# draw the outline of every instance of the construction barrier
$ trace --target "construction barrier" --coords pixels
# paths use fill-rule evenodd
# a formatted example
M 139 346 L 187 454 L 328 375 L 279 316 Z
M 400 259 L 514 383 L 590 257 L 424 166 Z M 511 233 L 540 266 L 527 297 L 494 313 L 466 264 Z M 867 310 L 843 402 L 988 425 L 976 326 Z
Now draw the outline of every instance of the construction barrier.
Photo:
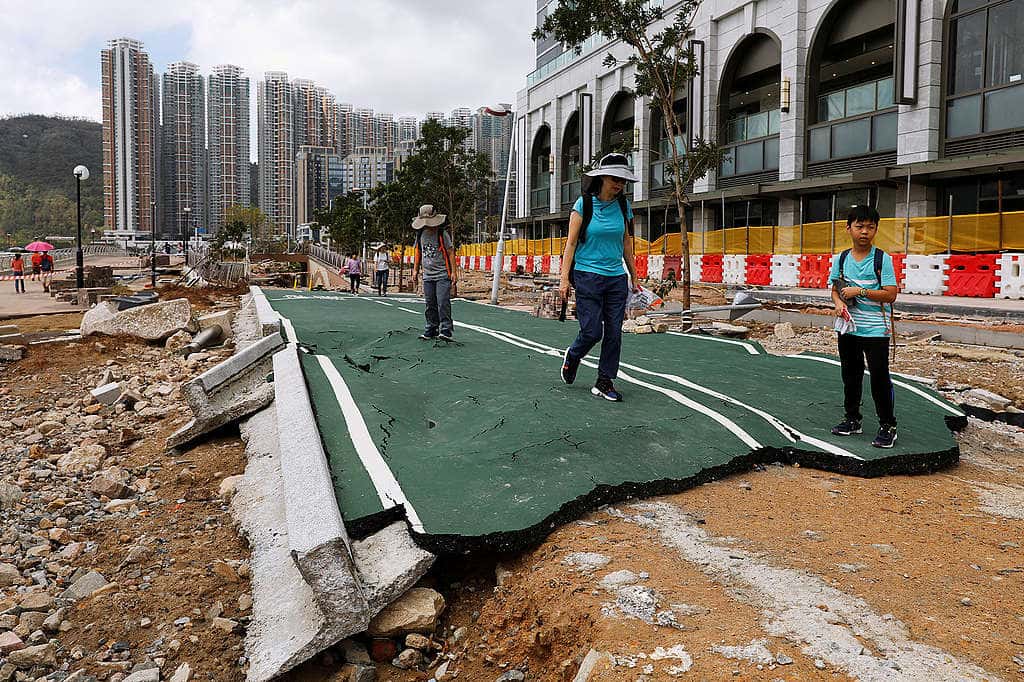
M 946 268 L 945 263 L 948 256 L 944 255 L 912 255 L 907 256 L 905 260 L 905 284 L 904 289 L 905 293 L 932 295 L 942 295 L 946 289 L 945 276 Z
M 902 291 L 905 281 L 905 266 L 906 254 L 891 254 L 894 270 L 898 288 Z
M 663 261 L 662 280 L 679 280 L 681 265 L 681 256 L 665 256 Z
M 1024 253 L 1006 253 L 999 257 L 998 283 L 999 287 L 996 297 L 1007 299 L 1024 299 Z
M 726 284 L 744 284 L 746 277 L 746 256 L 735 254 L 726 254 L 723 259 L 723 271 L 722 282 Z
M 660 254 L 653 254 L 648 256 L 648 277 L 654 279 L 661 279 L 661 276 L 664 270 L 664 256 Z
M 698 255 L 691 255 L 689 260 L 690 268 L 690 277 L 691 281 L 698 282 L 702 281 L 702 256 Z
M 770 285 L 782 287 L 794 287 L 798 286 L 798 275 L 799 257 L 794 255 L 774 255 L 771 257 L 770 274 Z
M 994 298 L 998 287 L 996 283 L 998 265 L 997 261 L 998 256 L 994 254 L 985 254 L 981 255 L 952 255 L 947 258 L 946 265 L 946 289 L 942 295 L 951 296 Z
M 832 263 L 832 255 L 815 254 L 800 256 L 798 268 L 798 283 L 800 287 L 811 288 L 828 288 L 828 281 Z
M 634 263 L 637 279 L 646 279 L 648 276 L 648 256 L 644 255 L 636 255 L 634 258 Z
M 493 256 L 485 256 L 483 259 L 483 271 L 492 271 L 492 260 Z
M 768 254 L 752 254 L 746 256 L 746 268 L 745 281 L 747 285 L 768 286 L 771 284 L 771 276 L 772 256 Z
M 552 274 L 551 264 L 551 260 L 552 256 L 548 255 L 544 255 L 540 257 L 541 259 L 541 271 L 545 274 Z
M 552 254 L 550 257 L 550 274 L 555 275 L 560 274 L 560 268 L 561 256 Z
M 724 255 L 716 253 L 714 254 L 703 254 L 701 262 L 702 281 L 709 283 L 722 283 L 723 279 L 723 261 Z

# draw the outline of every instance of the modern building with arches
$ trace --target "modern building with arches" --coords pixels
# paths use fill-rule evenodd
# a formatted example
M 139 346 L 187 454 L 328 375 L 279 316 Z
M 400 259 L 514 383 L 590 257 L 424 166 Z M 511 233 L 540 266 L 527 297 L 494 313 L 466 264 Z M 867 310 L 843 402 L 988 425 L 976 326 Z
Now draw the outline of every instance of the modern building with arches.
M 596 36 L 587 41 L 579 55 L 549 40 L 538 43 L 537 63 L 517 97 L 519 209 L 512 222 L 518 238 L 550 238 L 566 234 L 569 211 L 579 191 L 579 166 L 610 150 L 628 151 L 639 180 L 632 189 L 639 236 L 651 243 L 685 225 L 697 235 L 690 241 L 725 250 L 725 237 L 713 233 L 736 228 L 788 227 L 787 248 L 808 252 L 822 245 L 818 235 L 804 243 L 805 226 L 844 221 L 849 206 L 866 202 L 876 206 L 892 232 L 911 251 L 1024 249 L 1024 0 L 721 0 L 701 3 L 691 39 L 702 72 L 673 106 L 686 139 L 668 140 L 658 111 L 630 92 L 634 80 L 625 45 Z M 723 163 L 691 187 L 691 210 L 679 220 L 664 162 L 674 143 L 683 148 L 694 138 L 713 140 L 723 149 Z M 538 26 L 556 0 L 537 0 Z M 679 2 L 659 0 L 670 18 Z M 825 248 L 837 249 L 834 226 Z M 620 60 L 614 67 L 603 63 L 610 52 Z

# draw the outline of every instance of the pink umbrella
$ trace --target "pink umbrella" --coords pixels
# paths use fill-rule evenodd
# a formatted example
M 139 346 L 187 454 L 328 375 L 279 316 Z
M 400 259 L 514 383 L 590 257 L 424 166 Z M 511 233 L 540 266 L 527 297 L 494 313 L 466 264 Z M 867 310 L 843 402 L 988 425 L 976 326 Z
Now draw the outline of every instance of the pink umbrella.
M 25 246 L 26 250 L 34 252 L 39 251 L 47 251 L 54 250 L 54 246 L 46 242 L 42 241 L 35 241 Z

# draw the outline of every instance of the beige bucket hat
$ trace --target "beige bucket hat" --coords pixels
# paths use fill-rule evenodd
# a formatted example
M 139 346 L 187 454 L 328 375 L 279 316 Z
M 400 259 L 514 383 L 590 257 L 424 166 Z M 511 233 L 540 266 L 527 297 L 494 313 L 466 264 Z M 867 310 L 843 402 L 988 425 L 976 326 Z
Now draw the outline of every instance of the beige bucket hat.
M 419 208 L 418 216 L 412 221 L 412 229 L 419 230 L 428 227 L 436 227 L 441 225 L 446 221 L 447 215 L 436 213 L 433 205 L 424 205 Z

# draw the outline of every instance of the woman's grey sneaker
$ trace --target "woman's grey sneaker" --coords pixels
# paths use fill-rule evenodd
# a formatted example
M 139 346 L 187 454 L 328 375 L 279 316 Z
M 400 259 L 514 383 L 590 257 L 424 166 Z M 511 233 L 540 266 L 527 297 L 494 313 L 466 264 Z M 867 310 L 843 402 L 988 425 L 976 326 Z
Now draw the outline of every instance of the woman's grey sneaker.
M 417 337 L 421 340 L 434 340 L 438 338 L 438 336 L 436 335 L 429 335 L 425 333 L 424 333 Z
M 446 334 L 442 333 L 437 337 L 441 340 L 447 342 L 451 342 L 455 340 L 451 334 Z
M 882 426 L 879 430 L 875 438 L 871 443 L 872 447 L 888 449 L 893 448 L 897 438 L 897 434 L 896 427 L 892 426 Z
M 846 419 L 831 429 L 831 434 L 839 436 L 846 436 L 863 433 L 861 421 L 850 419 Z
M 592 389 L 592 394 L 610 401 L 617 402 L 621 402 L 623 399 L 622 395 L 614 389 L 612 382 L 609 380 L 603 380 L 599 379 L 597 383 Z
M 573 361 L 569 355 L 569 350 L 567 347 L 563 359 L 563 364 L 560 373 L 562 381 L 566 384 L 572 384 L 574 383 L 580 362 L 579 360 Z

